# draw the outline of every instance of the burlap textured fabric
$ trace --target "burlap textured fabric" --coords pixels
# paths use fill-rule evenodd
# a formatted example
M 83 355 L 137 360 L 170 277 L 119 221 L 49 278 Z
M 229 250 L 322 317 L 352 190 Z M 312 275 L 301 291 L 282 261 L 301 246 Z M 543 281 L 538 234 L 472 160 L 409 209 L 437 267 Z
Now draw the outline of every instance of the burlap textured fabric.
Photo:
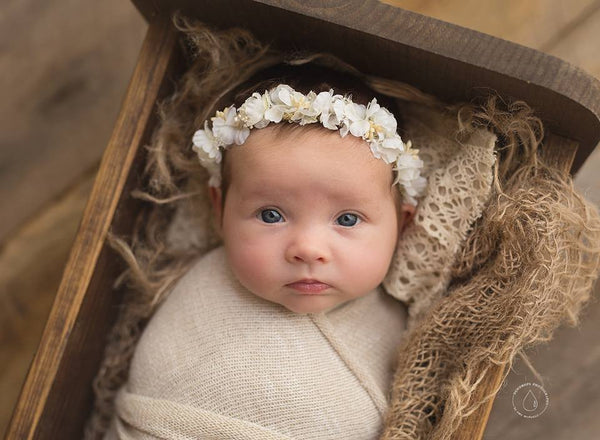
M 381 434 L 384 416 L 388 406 L 388 392 L 395 367 L 396 350 L 406 325 L 406 308 L 379 289 L 324 313 L 305 315 L 294 314 L 282 306 L 255 296 L 240 285 L 227 266 L 224 249 L 220 247 L 206 254 L 182 279 L 172 293 L 157 311 L 142 335 L 133 358 L 128 382 L 119 392 L 116 402 L 116 417 L 106 439 L 166 438 L 171 439 L 342 439 L 347 438 L 376 439 Z

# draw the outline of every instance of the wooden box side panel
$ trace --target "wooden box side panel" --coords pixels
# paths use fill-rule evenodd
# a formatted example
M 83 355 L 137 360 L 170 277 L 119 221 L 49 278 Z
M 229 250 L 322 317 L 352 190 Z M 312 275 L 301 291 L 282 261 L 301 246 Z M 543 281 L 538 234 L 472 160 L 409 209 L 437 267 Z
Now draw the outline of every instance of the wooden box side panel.
M 366 73 L 404 81 L 447 102 L 468 101 L 477 96 L 486 96 L 493 91 L 508 99 L 525 100 L 542 119 L 546 128 L 553 133 L 577 141 L 580 145 L 571 172 L 575 174 L 600 140 L 600 81 L 575 66 L 548 54 L 488 35 L 385 4 L 377 0 L 351 1 L 335 0 L 324 2 L 320 0 L 222 0 L 132 0 L 145 17 L 168 16 L 178 9 L 190 17 L 198 17 L 204 22 L 220 28 L 239 26 L 246 28 L 263 41 L 272 43 L 273 47 L 333 53 Z
M 60 439 L 81 438 L 83 426 L 90 412 L 93 399 L 92 382 L 102 357 L 106 335 L 115 318 L 120 299 L 112 290 L 119 263 L 116 257 L 105 245 L 107 231 L 119 221 L 126 230 L 129 212 L 122 202 L 128 198 L 125 191 L 127 179 L 136 179 L 131 165 L 141 151 L 140 146 L 147 141 L 153 124 L 156 100 L 165 89 L 165 75 L 171 63 L 175 45 L 175 33 L 170 22 L 162 20 L 150 26 L 117 121 L 105 153 L 62 278 L 60 286 L 37 352 L 30 369 L 7 432 L 7 439 Z

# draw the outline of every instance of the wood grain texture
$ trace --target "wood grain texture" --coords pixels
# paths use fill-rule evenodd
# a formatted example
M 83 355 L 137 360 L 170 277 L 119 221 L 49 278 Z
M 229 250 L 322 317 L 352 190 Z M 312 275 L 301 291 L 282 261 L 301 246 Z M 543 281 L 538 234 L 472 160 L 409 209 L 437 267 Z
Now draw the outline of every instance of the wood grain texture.
M 505 366 L 492 366 L 487 375 L 473 395 L 473 399 L 480 401 L 484 399 L 489 399 L 483 404 L 472 414 L 463 420 L 456 432 L 452 435 L 452 440 L 461 440 L 465 439 L 474 440 L 482 440 L 494 402 L 495 396 L 503 381 L 505 370 Z
M 550 54 L 561 58 L 581 67 L 598 78 L 600 78 L 600 40 L 597 35 L 600 29 L 600 0 L 596 0 L 594 9 L 589 11 L 589 14 L 578 18 L 578 26 L 569 28 L 567 32 L 562 33 L 559 39 L 553 39 L 550 45 L 545 48 Z
M 560 0 L 488 0 L 484 2 L 477 0 L 447 1 L 399 0 L 380 0 L 384 3 L 401 8 L 511 41 L 532 48 L 548 52 L 548 47 L 553 45 L 553 41 L 562 40 L 566 32 L 583 17 L 588 15 L 597 8 L 599 4 L 598 0 L 574 0 L 567 2 Z
M 600 0 L 596 0 L 597 9 L 588 14 L 582 15 L 577 18 L 577 25 L 568 27 L 567 31 L 552 39 L 553 43 L 546 49 L 552 54 L 582 67 L 600 79 L 600 40 L 597 35 L 600 28 Z M 598 173 L 600 166 L 600 148 L 597 147 L 589 157 L 586 163 L 575 176 L 575 185 L 587 199 L 600 206 L 600 177 Z M 600 401 L 597 408 L 600 412 Z
M 540 157 L 543 162 L 561 171 L 565 177 L 569 174 L 578 146 L 577 142 L 551 133 L 546 133 L 540 149 Z
M 362 71 L 405 81 L 444 100 L 452 102 L 468 100 L 477 95 L 487 95 L 492 89 L 508 99 L 518 98 L 527 101 L 543 120 L 547 128 L 556 134 L 576 140 L 580 145 L 574 164 L 574 173 L 600 140 L 600 82 L 580 69 L 554 57 L 510 42 L 371 0 L 353 3 L 340 0 L 324 2 L 319 0 L 223 0 L 217 3 L 206 0 L 133 0 L 135 4 L 147 18 L 157 14 L 167 15 L 177 9 L 220 27 L 245 26 L 263 40 L 272 42 L 275 47 L 280 47 L 331 52 L 351 63 Z
M 0 434 L 5 431 L 22 385 L 38 345 L 40 336 L 49 313 L 71 247 L 96 174 L 96 169 L 93 169 L 76 182 L 70 190 L 41 214 L 21 227 L 0 251 L 0 397 Z
M 36 214 L 50 201 L 68 189 L 82 173 L 99 162 L 118 112 L 119 106 L 127 86 L 120 78 L 130 76 L 141 44 L 145 27 L 143 20 L 131 5 L 118 6 L 119 0 L 92 2 L 69 0 L 49 3 L 36 0 L 2 1 L 0 8 L 0 39 L 1 45 L 0 76 L 3 92 L 0 102 L 0 198 L 7 209 L 3 209 L 0 218 L 0 244 L 24 222 Z
M 170 24 L 161 21 L 150 27 L 112 136 L 101 163 L 99 173 L 94 185 L 51 312 L 42 339 L 15 410 L 8 432 L 8 438 L 30 439 L 35 438 L 79 438 L 92 400 L 91 382 L 97 370 L 102 351 L 97 342 L 103 340 L 113 320 L 117 298 L 107 299 L 116 273 L 115 258 L 110 256 L 104 242 L 131 170 L 132 163 L 141 144 L 147 140 L 154 117 L 155 101 L 161 92 L 171 60 L 174 46 L 174 33 Z

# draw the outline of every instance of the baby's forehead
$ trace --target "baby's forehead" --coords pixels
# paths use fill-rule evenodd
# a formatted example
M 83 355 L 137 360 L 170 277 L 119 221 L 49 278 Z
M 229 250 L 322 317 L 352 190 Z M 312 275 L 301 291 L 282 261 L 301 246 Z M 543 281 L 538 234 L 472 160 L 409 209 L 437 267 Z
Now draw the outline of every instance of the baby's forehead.
M 389 192 L 392 181 L 391 165 L 373 156 L 367 143 L 352 136 L 343 139 L 336 133 L 311 132 L 295 130 L 281 135 L 265 132 L 261 136 L 261 130 L 256 130 L 257 135 L 241 146 L 233 148 L 227 152 L 231 161 L 231 181 L 246 191 L 258 194 L 264 193 L 312 191 L 328 194 L 330 198 L 363 198 L 372 197 L 376 193 Z
M 307 166 L 313 165 L 318 168 L 324 162 L 336 168 L 341 164 L 350 172 L 375 172 L 387 176 L 392 166 L 374 157 L 369 145 L 365 140 L 348 134 L 344 137 L 340 136 L 339 131 L 334 131 L 315 125 L 301 126 L 297 124 L 287 124 L 283 123 L 257 130 L 253 130 L 245 143 L 232 149 L 233 155 L 241 156 L 241 160 L 258 166 L 253 168 L 257 171 L 264 171 L 262 165 L 272 170 L 278 164 L 287 164 L 294 163 L 298 165 Z

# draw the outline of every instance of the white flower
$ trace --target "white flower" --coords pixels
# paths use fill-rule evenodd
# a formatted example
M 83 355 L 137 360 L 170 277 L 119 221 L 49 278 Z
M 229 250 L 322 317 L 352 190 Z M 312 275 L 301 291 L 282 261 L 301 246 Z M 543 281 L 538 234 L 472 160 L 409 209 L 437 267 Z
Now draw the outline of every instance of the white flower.
M 344 110 L 348 121 L 347 123 L 350 133 L 355 136 L 365 139 L 369 130 L 370 125 L 367 119 L 367 110 L 365 106 L 361 104 L 357 104 L 349 101 L 345 106 Z
M 349 102 L 345 108 L 345 113 L 349 121 L 349 130 L 354 136 L 361 137 L 368 140 L 382 140 L 393 135 L 396 131 L 397 125 L 395 118 L 387 109 L 381 107 L 375 98 L 366 106 Z
M 413 195 L 418 196 L 419 196 L 423 195 L 426 189 L 428 182 L 426 178 L 422 176 L 419 176 L 418 178 L 413 181 L 411 186 L 414 191 Z
M 209 186 L 217 188 L 221 186 L 221 169 L 220 164 L 213 162 L 208 162 L 206 163 L 201 161 L 202 165 L 206 168 L 208 172 L 210 177 L 208 183 Z
M 326 92 L 321 92 L 317 95 L 312 104 L 312 107 L 316 113 L 320 115 L 319 119 L 323 126 L 332 130 L 337 130 L 344 116 L 344 108 L 345 104 L 341 95 L 333 95 L 333 90 Z
M 367 115 L 371 128 L 372 132 L 378 139 L 382 139 L 386 136 L 389 136 L 395 134 L 397 129 L 397 123 L 395 118 L 391 112 L 384 108 L 379 106 L 375 98 L 367 105 Z
M 273 103 L 275 104 L 270 113 L 276 118 L 280 117 L 291 122 L 297 122 L 301 125 L 317 122 L 318 112 L 311 106 L 317 95 L 311 91 L 307 96 L 294 90 L 290 86 L 280 85 L 272 92 L 271 97 Z
M 299 122 L 300 125 L 312 124 L 318 122 L 319 115 L 320 113 L 314 108 L 313 103 L 317 95 L 311 90 L 306 97 L 299 93 L 292 95 L 292 104 L 294 112 L 290 119 L 295 122 Z
M 215 138 L 216 138 L 224 145 L 230 145 L 234 143 L 240 145 L 245 142 L 249 134 L 249 130 L 238 116 L 234 105 L 226 108 L 221 112 L 217 111 L 216 116 L 211 119 L 213 123 L 212 131 Z
M 401 153 L 395 164 L 396 178 L 393 184 L 398 184 L 402 187 L 406 201 L 411 204 L 416 205 L 417 203 L 416 197 L 422 196 L 427 188 L 427 180 L 420 175 L 420 170 L 423 168 L 424 162 L 418 158 L 418 150 L 411 148 L 412 144 L 409 140 L 405 145 L 405 151 Z
M 261 95 L 255 91 L 244 103 L 238 110 L 238 116 L 248 128 L 264 128 L 271 122 L 265 118 L 265 113 L 271 104 L 268 92 Z
M 269 92 L 269 96 L 271 103 L 270 108 L 265 111 L 265 118 L 269 121 L 279 123 L 283 118 L 289 107 L 291 100 L 290 95 L 295 92 L 289 85 L 281 84 Z
M 291 100 L 290 95 L 295 92 L 289 85 L 284 84 L 280 84 L 275 88 L 271 90 L 269 94 L 271 101 L 273 105 L 284 105 L 289 106 Z
M 400 154 L 405 151 L 405 146 L 403 142 L 398 134 L 394 134 L 393 136 L 387 137 L 380 141 L 375 141 L 373 142 L 377 147 L 378 152 L 381 158 L 387 163 L 391 163 L 395 162 Z
M 423 166 L 423 161 L 419 159 L 416 155 L 411 152 L 405 152 L 400 155 L 396 161 L 394 168 L 397 174 L 395 182 L 407 183 L 416 180 L 420 175 L 420 170 Z
M 197 153 L 200 160 L 203 161 L 214 161 L 218 163 L 220 162 L 222 157 L 219 148 L 221 146 L 217 139 L 213 135 L 212 131 L 208 127 L 208 121 L 205 121 L 204 128 L 196 131 L 193 136 L 193 150 Z
M 279 123 L 283 118 L 284 113 L 286 109 L 287 108 L 283 105 L 274 105 L 265 111 L 265 119 L 270 122 Z
M 409 182 L 402 183 L 402 188 L 405 201 L 410 204 L 417 205 L 417 201 L 416 198 L 424 195 L 427 185 L 427 181 L 425 177 L 419 176 L 419 177 Z

